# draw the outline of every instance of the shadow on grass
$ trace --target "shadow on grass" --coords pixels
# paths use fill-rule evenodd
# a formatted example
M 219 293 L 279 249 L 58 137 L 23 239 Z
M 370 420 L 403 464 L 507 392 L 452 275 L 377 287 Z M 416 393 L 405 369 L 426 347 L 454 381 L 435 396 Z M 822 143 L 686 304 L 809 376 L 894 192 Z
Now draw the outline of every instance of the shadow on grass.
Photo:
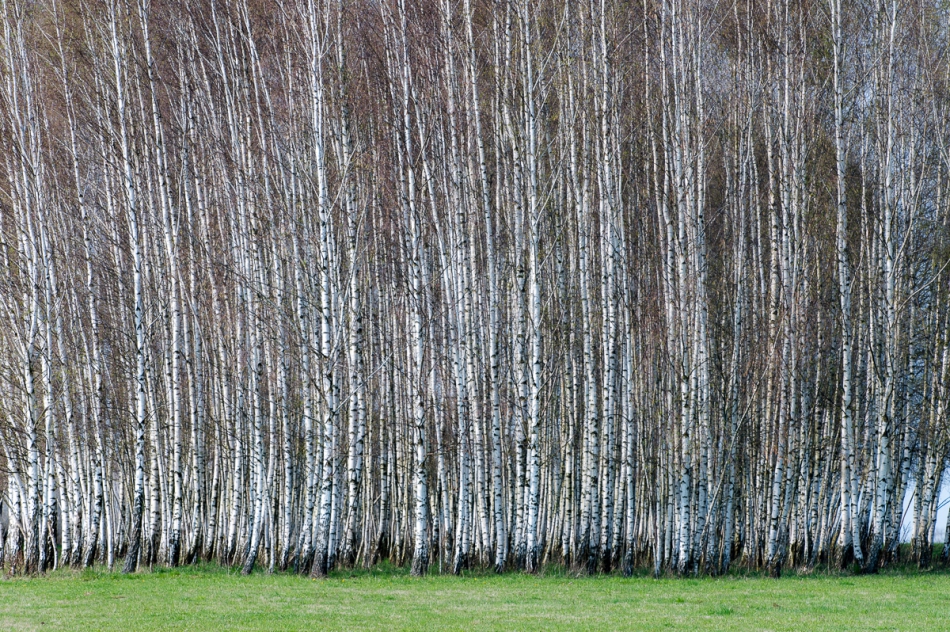
M 148 577 L 188 577 L 227 576 L 242 577 L 240 566 L 227 566 L 214 562 L 201 561 L 195 564 L 172 567 L 157 565 L 141 568 L 135 573 L 127 574 L 98 565 L 87 569 L 62 568 L 44 575 L 29 577 L 0 575 L 3 579 L 16 581 L 36 579 L 93 581 L 105 579 L 135 581 Z M 467 579 L 510 578 L 525 577 L 595 581 L 602 580 L 640 580 L 653 578 L 652 568 L 636 566 L 630 576 L 625 577 L 618 571 L 590 575 L 583 570 L 559 564 L 548 564 L 535 574 L 513 569 L 498 575 L 491 566 L 476 565 L 464 569 L 456 576 L 444 570 L 440 573 L 438 564 L 432 564 L 428 577 Z M 875 574 L 886 577 L 943 576 L 950 575 L 950 566 L 939 563 L 943 544 L 934 545 L 933 565 L 921 570 L 911 558 L 909 545 L 902 545 L 897 559 L 881 569 Z M 403 566 L 384 560 L 371 567 L 347 567 L 333 569 L 326 578 L 330 580 L 365 579 L 418 581 L 423 578 L 412 578 L 408 564 Z M 846 570 L 824 564 L 809 568 L 787 568 L 781 579 L 816 579 L 839 578 L 844 582 L 850 577 L 862 575 L 861 568 L 854 564 Z M 677 579 L 686 583 L 732 579 L 771 579 L 767 571 L 736 564 L 724 575 L 702 574 L 681 576 L 668 572 L 660 575 L 660 579 Z M 290 570 L 270 572 L 266 566 L 256 565 L 252 575 L 305 579 L 308 575 Z

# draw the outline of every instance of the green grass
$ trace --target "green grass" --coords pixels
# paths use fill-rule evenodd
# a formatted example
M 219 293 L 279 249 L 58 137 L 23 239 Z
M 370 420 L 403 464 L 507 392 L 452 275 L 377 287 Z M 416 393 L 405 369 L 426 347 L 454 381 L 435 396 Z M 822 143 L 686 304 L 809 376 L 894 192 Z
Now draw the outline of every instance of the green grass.
M 466 577 L 432 576 L 422 579 L 409 578 L 404 570 L 385 567 L 371 571 L 336 572 L 327 580 L 312 581 L 295 575 L 257 573 L 247 578 L 214 566 L 137 573 L 130 576 L 92 571 L 60 571 L 43 578 L 0 580 L 0 630 L 309 630 L 478 629 L 713 630 L 950 630 L 950 609 L 945 598 L 950 591 L 950 575 L 943 573 L 885 573 L 874 576 L 787 576 L 779 580 L 737 576 L 715 579 L 626 579 L 616 576 L 576 578 L 556 571 L 543 576 L 476 573 Z

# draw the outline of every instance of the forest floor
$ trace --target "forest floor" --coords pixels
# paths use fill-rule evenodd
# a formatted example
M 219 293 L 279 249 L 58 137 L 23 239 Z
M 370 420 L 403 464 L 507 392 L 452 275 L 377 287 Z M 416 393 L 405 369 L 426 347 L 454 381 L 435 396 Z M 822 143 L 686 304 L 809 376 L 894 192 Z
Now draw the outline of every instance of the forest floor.
M 479 629 L 697 630 L 950 630 L 950 574 L 943 572 L 884 572 L 875 576 L 787 575 L 779 580 L 737 574 L 722 578 L 680 579 L 624 578 L 617 576 L 576 577 L 555 571 L 541 575 L 473 573 L 466 576 L 432 575 L 423 579 L 410 578 L 403 569 L 384 567 L 369 571 L 337 571 L 328 579 L 313 581 L 296 575 L 259 572 L 247 577 L 214 565 L 140 572 L 127 576 L 116 573 L 62 570 L 42 578 L 0 580 L 0 630 L 352 630 L 443 629 L 473 631 Z

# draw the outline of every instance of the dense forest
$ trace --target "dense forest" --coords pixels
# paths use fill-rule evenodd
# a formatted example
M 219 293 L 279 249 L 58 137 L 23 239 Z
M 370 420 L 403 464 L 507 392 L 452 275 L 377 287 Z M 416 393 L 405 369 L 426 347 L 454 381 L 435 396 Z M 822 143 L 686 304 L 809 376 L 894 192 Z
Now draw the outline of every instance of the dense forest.
M 389 560 L 420 574 L 483 568 L 535 571 L 554 564 L 589 573 L 719 574 L 737 566 L 772 573 L 823 566 L 873 571 L 898 559 L 901 524 L 912 524 L 910 553 L 922 567 L 948 559 L 932 560 L 938 497 L 950 454 L 950 15 L 947 3 L 918 0 L 580 0 L 3 0 L 0 57 L 0 526 L 0 567 L 11 574 L 99 564 L 126 570 L 213 560 L 251 572 L 260 568 L 323 576 L 332 569 Z

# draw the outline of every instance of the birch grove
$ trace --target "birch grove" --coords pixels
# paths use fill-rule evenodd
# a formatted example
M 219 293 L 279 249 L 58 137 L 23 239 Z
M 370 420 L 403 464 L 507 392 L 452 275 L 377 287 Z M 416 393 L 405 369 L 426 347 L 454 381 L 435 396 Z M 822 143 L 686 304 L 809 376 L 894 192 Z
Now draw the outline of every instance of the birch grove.
M 389 561 L 419 575 L 479 568 L 536 572 L 554 564 L 585 573 L 722 574 L 736 567 L 780 573 L 823 566 L 874 572 L 908 554 L 922 567 L 950 561 L 946 535 L 935 533 L 950 449 L 950 15 L 919 0 L 712 2 L 696 0 L 422 0 L 212 0 L 3 0 L 0 51 L 0 449 L 0 567 L 12 575 L 97 565 L 125 570 L 213 561 L 249 572 L 282 570 L 322 578 L 334 569 Z

